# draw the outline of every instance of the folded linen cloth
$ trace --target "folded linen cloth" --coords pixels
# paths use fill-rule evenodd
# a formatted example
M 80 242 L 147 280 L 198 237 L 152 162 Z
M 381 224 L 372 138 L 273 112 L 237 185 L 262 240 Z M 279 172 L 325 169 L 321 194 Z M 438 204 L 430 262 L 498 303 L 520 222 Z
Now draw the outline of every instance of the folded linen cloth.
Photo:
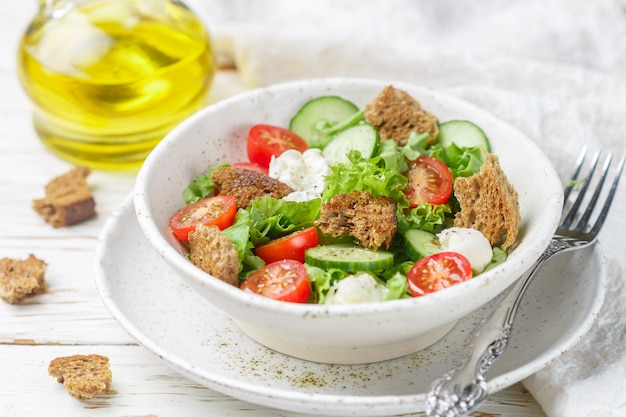
M 313 0 L 248 2 L 244 0 L 188 0 L 188 4 L 207 22 L 222 64 L 234 64 L 249 88 L 302 78 L 333 76 L 373 77 L 393 81 L 406 81 L 455 94 L 488 110 L 518 127 L 537 143 L 551 160 L 565 182 L 571 166 L 583 145 L 622 154 L 626 149 L 623 124 L 626 119 L 626 4 L 618 0 L 516 0 L 505 2 L 494 0 L 392 0 L 380 2 Z M 623 238 L 626 234 L 626 183 L 624 179 L 600 240 L 607 258 L 608 288 L 606 301 L 594 325 L 584 338 L 549 366 L 523 381 L 549 417 L 626 417 L 626 261 Z

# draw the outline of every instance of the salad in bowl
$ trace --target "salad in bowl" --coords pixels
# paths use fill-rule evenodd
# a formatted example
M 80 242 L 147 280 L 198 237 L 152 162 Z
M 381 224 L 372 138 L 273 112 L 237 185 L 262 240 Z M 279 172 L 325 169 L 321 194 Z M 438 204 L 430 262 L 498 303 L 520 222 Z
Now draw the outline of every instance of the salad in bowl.
M 210 106 L 176 127 L 148 157 L 137 178 L 134 202 L 140 226 L 153 247 L 191 288 L 222 311 L 253 339 L 277 351 L 303 359 L 329 363 L 364 363 L 389 359 L 420 350 L 443 337 L 461 317 L 491 300 L 522 274 L 546 247 L 558 221 L 562 198 L 559 178 L 536 145 L 511 125 L 458 98 L 409 84 L 359 79 L 326 79 L 301 81 L 254 90 Z
M 194 179 L 181 195 L 186 205 L 172 215 L 169 223 L 172 233 L 190 249 L 190 261 L 207 272 L 247 291 L 282 301 L 328 304 L 386 301 L 425 295 L 467 280 L 503 262 L 517 235 L 520 221 L 518 196 L 491 150 L 489 140 L 480 127 L 468 120 L 440 121 L 407 92 L 388 85 L 362 109 L 347 99 L 337 96 L 322 96 L 311 99 L 291 118 L 288 128 L 265 124 L 254 124 L 246 137 L 247 160 L 213 165 Z

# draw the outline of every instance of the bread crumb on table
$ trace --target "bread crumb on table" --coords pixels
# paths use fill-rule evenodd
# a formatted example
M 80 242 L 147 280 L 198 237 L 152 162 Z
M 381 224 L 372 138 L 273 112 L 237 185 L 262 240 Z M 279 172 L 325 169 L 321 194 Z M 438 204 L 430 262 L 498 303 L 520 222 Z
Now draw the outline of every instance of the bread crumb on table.
M 43 293 L 46 287 L 45 278 L 45 272 L 47 265 L 44 261 L 39 259 L 31 253 L 28 258 L 23 260 L 8 258 L 4 258 L 0 259 L 0 298 L 11 304 L 16 304 L 22 301 L 28 296 Z
M 51 361 L 48 368 L 48 373 L 64 386 L 65 390 L 73 397 L 82 400 L 93 398 L 96 393 L 100 392 L 104 393 L 109 391 L 112 380 L 112 373 L 109 367 L 109 358 L 105 356 L 94 354 L 87 355 L 75 355 L 56 358 Z
M 91 171 L 88 167 L 80 166 L 76 166 L 67 173 L 52 179 L 45 187 L 45 197 L 41 199 L 35 199 L 33 202 L 33 209 L 44 218 L 44 220 L 55 228 L 67 226 L 79 223 L 96 216 L 95 203 L 91 191 L 88 186 L 86 180 Z

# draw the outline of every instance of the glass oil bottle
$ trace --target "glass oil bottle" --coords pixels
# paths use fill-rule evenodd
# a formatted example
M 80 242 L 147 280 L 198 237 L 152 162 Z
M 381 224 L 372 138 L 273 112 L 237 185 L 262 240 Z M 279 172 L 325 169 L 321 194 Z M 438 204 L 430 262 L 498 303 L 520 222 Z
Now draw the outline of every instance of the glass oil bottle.
M 40 9 L 24 33 L 19 47 L 18 73 L 24 89 L 34 104 L 34 126 L 43 143 L 59 156 L 74 163 L 107 170 L 137 169 L 151 150 L 171 129 L 191 114 L 203 107 L 216 70 L 215 62 L 207 30 L 197 16 L 181 2 L 173 0 L 40 0 Z

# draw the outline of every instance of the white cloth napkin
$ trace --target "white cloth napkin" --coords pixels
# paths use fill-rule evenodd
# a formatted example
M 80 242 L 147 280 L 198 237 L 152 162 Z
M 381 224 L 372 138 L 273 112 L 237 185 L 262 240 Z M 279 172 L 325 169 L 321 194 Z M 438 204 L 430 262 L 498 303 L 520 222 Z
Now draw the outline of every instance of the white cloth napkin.
M 188 0 L 188 4 L 207 22 L 222 64 L 235 64 L 249 88 L 295 79 L 328 76 L 361 76 L 411 82 L 455 94 L 492 112 L 526 132 L 547 154 L 565 181 L 582 145 L 624 153 L 626 145 L 623 125 L 626 121 L 626 3 L 618 0 L 422 0 L 391 0 L 376 2 L 349 0 L 267 0 L 260 2 L 241 0 Z M 526 379 L 524 383 L 550 417 L 626 417 L 626 262 L 624 237 L 626 233 L 626 183 L 624 179 L 606 227 L 600 238 L 608 263 L 608 295 L 596 323 L 586 336 L 547 368 Z

